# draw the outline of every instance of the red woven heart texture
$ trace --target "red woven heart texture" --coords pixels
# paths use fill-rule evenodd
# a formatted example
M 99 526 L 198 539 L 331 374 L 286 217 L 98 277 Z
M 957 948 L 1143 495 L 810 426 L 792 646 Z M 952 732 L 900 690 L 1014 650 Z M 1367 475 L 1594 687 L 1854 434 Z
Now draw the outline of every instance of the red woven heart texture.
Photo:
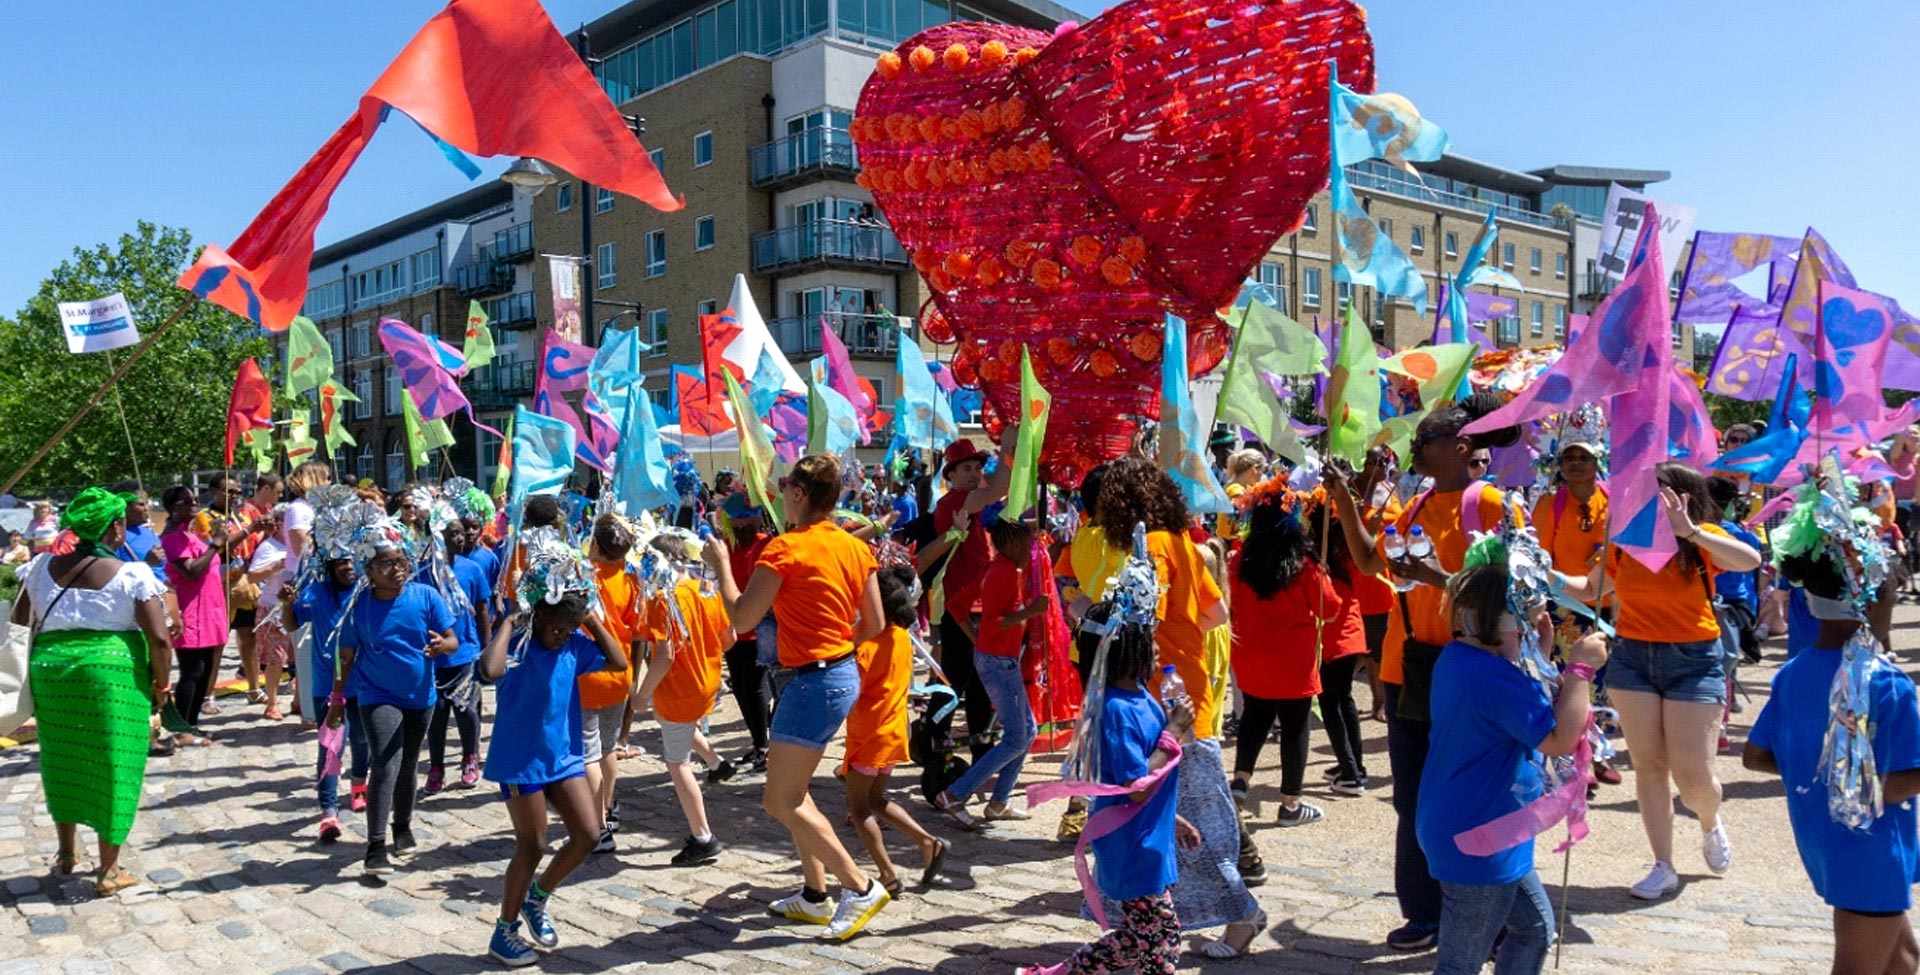
M 995 439 L 1019 412 L 1019 361 L 1023 345 L 1054 402 L 1041 462 L 1050 481 L 1074 485 L 1089 467 L 1129 450 L 1140 418 L 1157 418 L 1164 314 L 1188 320 L 1192 375 L 1212 370 L 1227 352 L 1228 332 L 1217 316 L 1276 238 L 1299 228 L 1306 204 L 1327 182 L 1330 62 L 1356 90 L 1372 90 L 1374 60 L 1362 10 L 1348 0 L 1129 0 L 1084 25 L 1051 34 L 1007 25 L 954 22 L 923 31 L 880 59 L 861 96 L 852 132 L 864 167 L 860 175 L 933 292 L 919 316 L 930 339 L 955 345 L 955 377 L 986 392 L 986 426 Z

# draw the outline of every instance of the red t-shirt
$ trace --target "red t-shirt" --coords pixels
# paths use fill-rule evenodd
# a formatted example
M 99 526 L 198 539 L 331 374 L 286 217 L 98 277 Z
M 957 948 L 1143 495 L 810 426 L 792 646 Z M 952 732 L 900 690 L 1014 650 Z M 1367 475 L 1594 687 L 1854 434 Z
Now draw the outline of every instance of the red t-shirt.
M 1022 572 L 1007 560 L 994 558 L 987 569 L 980 590 L 981 615 L 974 650 L 991 655 L 1016 658 L 1021 656 L 1027 624 L 1023 622 L 1008 626 L 999 625 L 1001 617 L 1016 610 L 1022 604 Z
M 737 542 L 729 550 L 729 557 L 732 571 L 737 585 L 744 589 L 751 577 L 770 536 L 763 532 L 756 533 L 750 541 L 743 544 Z M 736 642 L 753 642 L 757 640 L 757 632 L 749 630 L 736 634 Z
M 986 531 L 980 524 L 977 512 L 970 523 L 966 538 L 951 551 L 946 563 L 944 581 L 945 605 L 950 613 L 961 616 L 973 610 L 993 553 Z M 937 535 L 943 535 L 952 528 L 957 514 L 966 503 L 967 492 L 950 491 L 937 502 L 934 512 L 934 528 Z
M 1314 563 L 1306 563 L 1290 584 L 1264 600 L 1239 577 L 1240 563 L 1237 558 L 1231 568 L 1231 625 L 1233 640 L 1231 663 L 1236 682 L 1244 694 L 1267 700 L 1295 700 L 1315 696 L 1322 691 L 1315 652 L 1316 619 L 1337 619 L 1345 615 L 1341 606 L 1348 606 L 1358 631 L 1358 604 L 1350 596 L 1344 601 L 1324 570 Z M 1364 638 L 1358 642 L 1364 651 Z

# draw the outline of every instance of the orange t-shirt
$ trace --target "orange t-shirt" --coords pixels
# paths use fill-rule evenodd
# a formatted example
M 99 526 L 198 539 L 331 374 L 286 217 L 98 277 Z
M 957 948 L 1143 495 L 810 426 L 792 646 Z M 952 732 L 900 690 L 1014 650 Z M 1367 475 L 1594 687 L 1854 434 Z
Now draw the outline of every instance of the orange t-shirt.
M 1434 492 L 1416 508 L 1412 503 L 1396 522 L 1396 529 L 1405 538 L 1417 523 L 1433 545 L 1435 557 L 1442 571 L 1450 574 L 1460 571 L 1470 539 L 1462 525 L 1461 508 L 1464 491 Z M 1453 629 L 1443 588 L 1421 584 L 1405 593 L 1413 640 L 1442 647 L 1452 639 Z M 1479 531 L 1495 531 L 1503 518 L 1504 495 L 1498 489 L 1477 483 L 1465 489 L 1479 491 Z
M 1390 573 L 1384 572 L 1377 576 L 1360 577 L 1355 582 L 1354 588 L 1360 614 L 1364 617 L 1397 612 L 1397 600 Z M 1403 512 L 1403 508 L 1398 501 L 1390 495 L 1385 505 L 1367 509 L 1362 516 L 1363 522 L 1374 535 L 1379 536 L 1384 525 L 1397 523 Z
M 1221 589 L 1209 573 L 1198 548 L 1187 535 L 1158 531 L 1147 534 L 1147 547 L 1162 587 L 1155 641 L 1161 664 L 1174 664 L 1194 703 L 1194 728 L 1216 728 L 1221 702 L 1205 690 L 1213 686 L 1205 667 L 1205 635 L 1198 618 L 1221 602 Z
M 643 597 L 633 575 L 622 565 L 595 562 L 594 567 L 601 602 L 600 618 L 618 645 L 629 654 L 630 668 L 621 671 L 599 670 L 580 676 L 578 680 L 582 708 L 590 710 L 605 708 L 625 701 L 630 689 L 633 646 L 636 640 L 647 639 L 642 632 Z
M 873 768 L 887 768 L 905 762 L 908 757 L 907 696 L 912 682 L 914 653 L 908 632 L 896 626 L 889 626 L 874 640 L 859 644 L 856 653 L 861 673 L 859 694 L 846 719 L 846 760 L 849 764 Z
M 1615 546 L 1607 562 L 1607 577 L 1613 587 L 1617 602 L 1616 632 L 1622 637 L 1653 643 L 1691 643 L 1718 639 L 1721 632 L 1709 596 L 1714 576 L 1719 572 L 1704 549 L 1699 550 L 1704 563 L 1705 581 L 1699 569 L 1684 569 L 1678 556 L 1668 561 L 1658 573 L 1652 572 L 1628 553 Z M 1727 537 L 1726 532 L 1717 525 L 1702 525 L 1699 530 Z
M 783 581 L 772 608 L 777 625 L 778 660 L 790 668 L 846 656 L 854 651 L 853 634 L 865 585 L 878 567 L 868 546 L 827 519 L 808 527 L 779 535 L 766 544 L 758 565 L 774 571 Z
M 677 723 L 693 723 L 707 715 L 714 705 L 721 678 L 721 663 L 725 650 L 731 643 L 732 629 L 722 602 L 717 596 L 703 596 L 696 581 L 686 578 L 677 584 L 673 594 L 685 632 L 675 632 L 672 641 L 675 652 L 667 674 L 654 691 L 654 711 L 661 720 Z
M 1541 497 L 1533 508 L 1532 521 L 1542 546 L 1551 554 L 1554 569 L 1576 578 L 1583 578 L 1591 571 L 1593 554 L 1605 545 L 1608 513 L 1608 498 L 1604 491 L 1597 489 L 1586 505 L 1588 528 L 1582 530 L 1581 503 L 1568 491 L 1562 501 L 1558 495 L 1567 489 L 1563 487 Z

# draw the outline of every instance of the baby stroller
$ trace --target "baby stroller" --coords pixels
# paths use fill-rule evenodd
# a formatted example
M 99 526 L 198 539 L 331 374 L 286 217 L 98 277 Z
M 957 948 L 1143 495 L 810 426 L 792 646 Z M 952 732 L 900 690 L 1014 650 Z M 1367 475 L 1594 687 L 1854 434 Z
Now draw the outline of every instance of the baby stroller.
M 955 753 L 955 745 L 947 731 L 945 720 L 959 704 L 958 694 L 946 684 L 916 684 L 909 689 L 909 702 L 915 713 L 909 730 L 909 757 L 921 769 L 920 790 L 923 797 L 930 802 L 965 773 L 971 763 Z

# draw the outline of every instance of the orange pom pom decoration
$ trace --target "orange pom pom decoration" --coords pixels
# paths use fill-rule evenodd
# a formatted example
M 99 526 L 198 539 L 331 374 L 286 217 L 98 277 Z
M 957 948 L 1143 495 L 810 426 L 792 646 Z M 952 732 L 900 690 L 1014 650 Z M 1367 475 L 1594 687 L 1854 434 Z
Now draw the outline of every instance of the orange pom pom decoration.
M 878 178 L 882 191 L 889 193 L 897 191 L 899 187 L 899 181 L 897 172 L 890 170 L 882 172 Z
M 978 157 L 967 160 L 967 165 L 970 179 L 976 184 L 985 184 L 993 177 L 984 160 Z
M 1050 145 L 1045 142 L 1037 142 L 1028 147 L 1027 154 L 1034 169 L 1045 169 L 1053 163 L 1053 155 Z
M 957 250 L 948 254 L 941 266 L 951 275 L 956 278 L 965 278 L 970 277 L 975 263 L 971 254 L 962 250 Z
M 1014 53 L 1014 64 L 1017 66 L 1023 66 L 1031 62 L 1037 57 L 1039 53 L 1038 49 L 1031 47 L 1023 47 Z
M 1091 266 L 1098 261 L 1102 252 L 1102 246 L 1099 241 L 1089 235 L 1081 235 L 1074 238 L 1070 245 L 1069 252 L 1074 261 L 1084 266 Z
M 947 139 L 952 140 L 962 137 L 962 131 L 956 117 L 946 117 L 941 120 L 941 135 Z
M 982 133 L 980 115 L 976 109 L 966 109 L 958 118 L 957 122 L 960 137 L 971 140 L 979 139 Z
M 915 47 L 910 54 L 910 62 L 915 70 L 923 72 L 933 67 L 937 57 L 929 47 L 922 45 Z
M 944 64 L 949 70 L 956 71 L 964 69 L 971 60 L 970 51 L 962 44 L 956 43 L 949 46 L 944 52 L 943 57 Z
M 995 68 L 1005 61 L 1009 53 L 1005 44 L 998 40 L 992 40 L 981 46 L 980 55 L 982 65 L 986 68 Z
M 1054 363 L 1064 366 L 1072 363 L 1074 356 L 1074 344 L 1071 339 L 1063 337 L 1054 337 L 1046 340 L 1045 345 L 1047 355 Z
M 1042 258 L 1032 263 L 1031 276 L 1035 284 L 1048 289 L 1057 288 L 1063 280 L 1063 270 L 1060 264 L 1048 258 Z
M 1104 349 L 1098 349 L 1093 352 L 1089 358 L 1089 365 L 1093 373 L 1100 378 L 1110 378 L 1117 374 L 1119 370 L 1118 362 L 1112 354 Z
M 1129 342 L 1129 347 L 1134 356 L 1144 362 L 1154 362 L 1159 360 L 1163 341 L 1160 335 L 1151 330 L 1143 330 L 1133 335 Z
M 917 271 L 923 276 L 929 274 L 938 264 L 938 258 L 930 250 L 916 251 L 912 256 L 912 262 Z
M 1004 158 L 1005 169 L 1013 173 L 1024 173 L 1029 167 L 1029 160 L 1026 154 L 1018 148 L 1010 147 L 1006 151 Z
M 995 149 L 988 155 L 987 165 L 991 173 L 996 176 L 1003 174 L 1007 169 L 1006 164 L 1005 151 L 1001 149 Z
M 937 292 L 944 293 L 951 291 L 955 283 L 950 275 L 944 269 L 936 267 L 925 274 L 925 278 L 931 287 Z
M 1129 284 L 1134 280 L 1134 272 L 1129 263 L 1117 256 L 1110 256 L 1101 262 L 1100 268 L 1103 278 L 1109 283 L 1117 287 Z
M 926 166 L 924 178 L 929 188 L 936 190 L 941 189 L 947 182 L 941 165 L 937 161 L 929 160 Z
M 989 255 L 978 262 L 976 270 L 976 280 L 981 286 L 991 287 L 998 284 L 1005 277 L 1005 267 L 997 257 Z
M 917 191 L 922 189 L 923 185 L 921 162 L 917 160 L 911 160 L 901 171 L 901 179 L 906 188 Z
M 1027 268 L 1038 255 L 1042 246 L 1032 241 L 1019 240 L 1009 241 L 1004 251 L 1007 261 L 1015 267 L 1023 269 Z
M 856 185 L 871 191 L 875 188 L 872 178 L 872 170 L 863 170 L 855 176 Z
M 1144 239 L 1136 235 L 1123 238 L 1120 243 L 1118 248 L 1120 256 L 1132 265 L 1138 265 L 1146 258 L 1146 245 Z
M 984 382 L 995 383 L 1001 382 L 1007 378 L 1007 369 L 998 359 L 987 359 L 979 364 L 978 369 L 979 378 Z
M 897 77 L 903 66 L 902 60 L 898 54 L 893 52 L 886 52 L 879 56 L 876 63 L 876 68 L 883 78 L 890 79 Z
M 940 140 L 942 133 L 941 120 L 936 116 L 924 116 L 919 119 L 917 125 L 917 131 L 922 140 L 930 143 Z
M 1024 101 L 1018 97 L 1009 99 L 1001 105 L 1001 123 L 1004 128 L 1011 129 L 1018 127 L 1024 120 L 1026 109 Z
M 1000 116 L 997 102 L 989 102 L 977 110 L 977 117 L 982 133 L 990 135 L 1000 129 Z

